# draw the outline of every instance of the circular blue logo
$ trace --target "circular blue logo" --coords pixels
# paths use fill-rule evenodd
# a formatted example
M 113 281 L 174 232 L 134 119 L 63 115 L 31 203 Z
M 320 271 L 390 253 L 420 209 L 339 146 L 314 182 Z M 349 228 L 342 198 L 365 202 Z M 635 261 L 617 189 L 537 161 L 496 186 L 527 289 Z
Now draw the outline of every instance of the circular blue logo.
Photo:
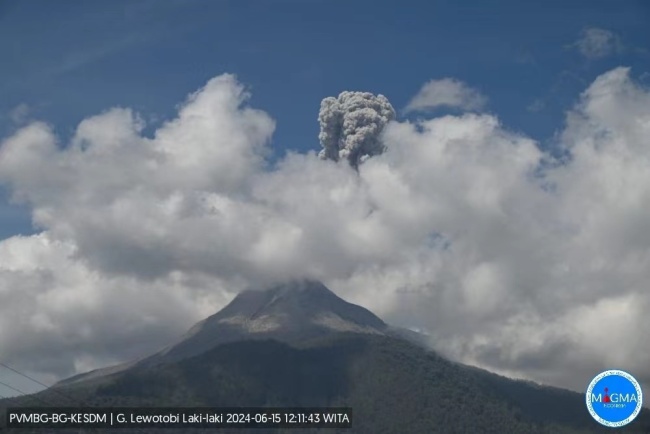
M 601 424 L 608 427 L 621 427 L 627 425 L 635 419 L 641 410 L 642 406 L 642 391 L 640 385 L 634 377 L 626 372 L 618 370 L 609 370 L 601 373 L 594 378 L 589 385 L 586 392 L 586 402 L 589 412 L 594 419 Z

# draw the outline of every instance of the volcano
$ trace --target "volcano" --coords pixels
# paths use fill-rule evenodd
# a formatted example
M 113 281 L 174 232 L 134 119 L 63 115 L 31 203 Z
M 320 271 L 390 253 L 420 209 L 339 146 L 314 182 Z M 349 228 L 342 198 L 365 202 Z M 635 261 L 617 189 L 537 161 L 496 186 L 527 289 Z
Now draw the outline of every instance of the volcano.
M 276 286 L 263 291 L 251 290 L 240 293 L 234 300 L 219 312 L 194 326 L 179 342 L 168 347 L 146 362 L 173 361 L 199 354 L 223 343 L 250 339 L 274 339 L 286 343 L 293 344 L 324 336 L 333 332 L 346 332 L 368 334 L 385 334 L 389 331 L 387 325 L 371 312 L 364 308 L 347 302 L 340 298 L 320 282 L 304 280 Z
M 371 312 L 363 307 L 346 302 L 320 282 L 309 280 L 297 280 L 260 290 L 248 290 L 240 293 L 223 309 L 198 323 L 176 342 L 148 357 L 78 375 L 62 381 L 58 385 L 66 385 L 117 373 L 133 367 L 150 366 L 178 361 L 203 353 L 222 344 L 240 341 L 270 339 L 294 345 L 337 332 L 403 336 L 416 342 L 417 334 L 409 331 L 389 326 Z
M 354 414 L 353 428 L 345 433 L 485 433 L 570 434 L 609 432 L 591 418 L 585 406 L 583 394 L 507 378 L 473 367 L 448 360 L 423 346 L 421 336 L 391 327 L 367 309 L 344 301 L 319 281 L 301 280 L 278 285 L 265 289 L 242 292 L 220 311 L 198 323 L 176 342 L 153 354 L 131 362 L 75 376 L 37 394 L 0 401 L 0 408 L 49 402 L 53 405 L 194 407 L 352 407 Z M 650 433 L 650 415 L 644 409 L 633 423 L 618 431 L 622 433 Z

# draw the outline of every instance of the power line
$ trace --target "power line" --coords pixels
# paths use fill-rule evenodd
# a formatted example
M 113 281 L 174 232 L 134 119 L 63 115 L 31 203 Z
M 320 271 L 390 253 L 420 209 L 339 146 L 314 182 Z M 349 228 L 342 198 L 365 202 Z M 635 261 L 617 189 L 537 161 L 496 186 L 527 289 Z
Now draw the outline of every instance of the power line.
M 39 400 L 47 405 L 51 405 L 52 404 L 40 398 L 33 394 L 29 394 L 4 382 L 0 380 L 0 384 L 5 386 L 6 387 L 19 393 L 24 396 Z
M 48 388 L 51 387 L 27 375 L 1 362 L 0 361 L 0 366 L 2 366 L 12 371 L 13 372 L 18 374 L 36 383 L 44 387 Z
M 46 389 L 56 393 L 65 398 L 72 401 L 77 401 L 77 403 L 84 404 L 79 401 L 64 394 L 57 390 L 57 389 L 47 385 L 35 379 L 30 376 L 15 369 L 1 362 L 0 361 L 0 366 L 1 366 L 15 373 L 36 383 L 46 388 Z
M 69 400 L 73 401 L 82 406 L 88 405 L 79 399 L 73 398 L 63 393 L 58 390 L 39 381 L 26 374 L 23 373 L 18 370 L 0 362 L 0 366 L 5 368 L 44 387 L 46 387 L 46 391 L 50 391 L 55 392 L 61 396 Z M 21 394 L 26 397 L 36 399 L 48 405 L 53 405 L 47 401 L 36 396 L 36 394 L 28 394 L 10 385 L 0 381 L 0 384 L 4 385 L 9 388 Z M 136 428 L 136 432 L 144 432 L 141 428 Z M 89 405 L 94 407 L 97 405 Z M 82 429 L 80 432 L 84 432 Z
M 46 400 L 39 397 L 35 394 L 29 394 L 13 386 L 2 381 L 0 381 L 0 384 L 14 391 L 19 393 L 23 397 L 30 398 L 39 401 L 43 403 L 47 406 L 51 406 L 53 404 Z M 0 363 L 3 366 L 18 374 L 35 382 L 43 386 L 43 384 L 36 380 L 16 370 L 5 365 Z M 10 398 L 0 395 L 0 398 L 8 399 Z M 85 431 L 79 431 L 82 433 Z

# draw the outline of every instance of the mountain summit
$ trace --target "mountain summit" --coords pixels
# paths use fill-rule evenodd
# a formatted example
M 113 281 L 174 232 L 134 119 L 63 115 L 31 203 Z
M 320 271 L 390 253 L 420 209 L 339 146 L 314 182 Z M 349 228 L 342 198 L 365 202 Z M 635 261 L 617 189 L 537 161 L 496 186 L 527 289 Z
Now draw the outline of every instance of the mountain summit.
M 242 292 L 220 311 L 196 325 L 176 343 L 155 354 L 137 361 L 76 376 L 36 395 L 0 400 L 0 426 L 3 418 L 2 408 L 33 405 L 32 398 L 44 403 L 115 407 L 131 406 L 194 407 L 352 407 L 354 412 L 353 432 L 361 434 L 394 433 L 572 434 L 605 433 L 608 429 L 594 422 L 584 405 L 584 394 L 509 379 L 472 367 L 450 361 L 423 347 L 364 308 L 344 301 L 319 282 L 303 280 L 275 286 L 265 290 Z M 644 410 L 635 422 L 619 432 L 639 434 L 650 432 L 650 414 Z M 259 432 L 253 428 L 241 432 Z
M 59 385 L 76 383 L 118 373 L 131 368 L 171 363 L 202 354 L 220 345 L 232 342 L 271 339 L 289 344 L 295 344 L 339 332 L 346 332 L 377 335 L 397 335 L 413 340 L 406 331 L 390 327 L 370 311 L 360 306 L 349 303 L 337 296 L 321 282 L 310 280 L 297 280 L 276 285 L 266 289 L 243 291 L 220 311 L 194 325 L 187 333 L 174 343 L 153 355 L 129 362 L 77 375 L 60 382 Z
M 337 330 L 376 333 L 387 327 L 383 321 L 365 308 L 344 301 L 321 283 L 316 281 L 302 280 L 276 286 L 264 291 L 249 290 L 241 293 L 229 304 L 219 312 L 198 325 L 202 328 L 219 324 L 226 324 L 239 327 L 249 333 L 261 333 L 279 331 L 290 333 L 297 328 L 318 327 Z
M 384 334 L 388 329 L 384 322 L 365 308 L 344 301 L 320 282 L 308 280 L 302 280 L 283 284 L 264 290 L 251 290 L 245 291 L 236 296 L 233 301 L 217 313 L 198 323 L 178 342 L 168 347 L 153 357 L 150 361 L 163 359 L 168 361 L 181 359 L 202 353 L 220 344 L 236 341 L 255 339 L 273 339 L 287 343 L 295 343 L 308 339 L 320 337 L 333 332 L 348 332 L 378 334 Z

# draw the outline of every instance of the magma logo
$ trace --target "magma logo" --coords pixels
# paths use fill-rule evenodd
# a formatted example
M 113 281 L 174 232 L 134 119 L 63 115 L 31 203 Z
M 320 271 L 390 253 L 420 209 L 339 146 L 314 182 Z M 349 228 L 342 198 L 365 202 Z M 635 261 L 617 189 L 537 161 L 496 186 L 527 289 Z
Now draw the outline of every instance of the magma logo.
M 626 372 L 618 370 L 608 370 L 596 376 L 590 383 L 586 393 L 586 402 L 588 410 L 594 419 L 601 424 L 608 427 L 622 427 L 633 421 L 639 413 L 642 407 L 642 392 L 639 384 L 634 377 Z

